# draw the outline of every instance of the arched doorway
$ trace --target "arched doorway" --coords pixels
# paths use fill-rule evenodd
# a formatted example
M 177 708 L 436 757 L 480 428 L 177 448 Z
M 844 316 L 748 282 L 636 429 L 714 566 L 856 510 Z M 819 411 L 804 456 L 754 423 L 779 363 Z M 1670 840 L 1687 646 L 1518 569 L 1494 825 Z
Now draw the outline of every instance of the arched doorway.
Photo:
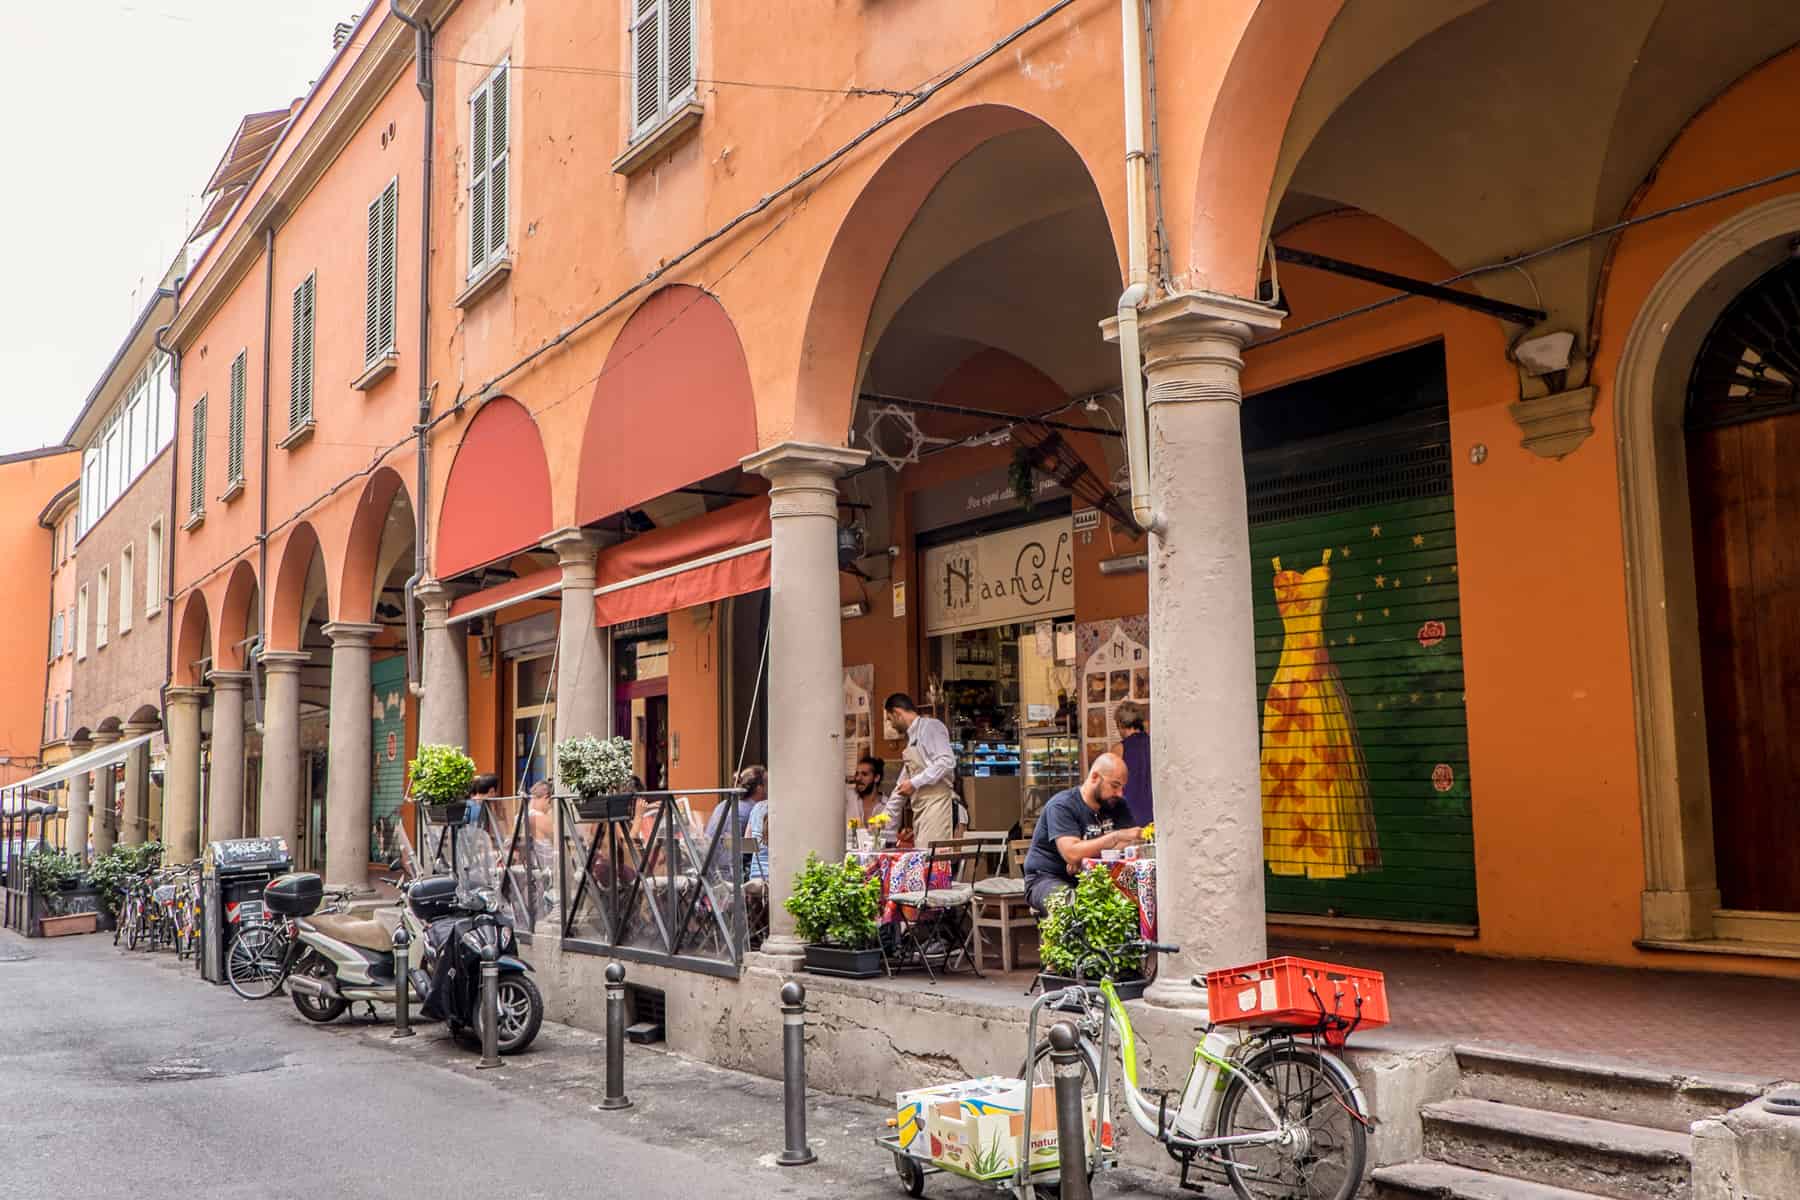
M 1795 552 L 1795 534 L 1800 531 L 1800 485 L 1793 469 L 1800 447 L 1800 265 L 1790 258 L 1768 270 L 1732 299 L 1708 331 L 1695 358 L 1687 389 L 1684 421 L 1697 607 L 1700 664 L 1722 924 L 1737 922 L 1736 913 L 1800 913 L 1800 787 L 1792 734 L 1800 715 L 1800 555 Z

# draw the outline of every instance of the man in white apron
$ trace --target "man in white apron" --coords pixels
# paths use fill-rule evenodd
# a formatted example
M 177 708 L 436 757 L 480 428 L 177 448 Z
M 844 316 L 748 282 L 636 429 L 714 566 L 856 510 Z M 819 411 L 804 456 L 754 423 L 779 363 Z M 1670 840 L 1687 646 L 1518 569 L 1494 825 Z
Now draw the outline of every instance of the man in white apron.
M 914 847 L 927 850 L 933 842 L 950 840 L 954 837 L 955 805 L 954 778 L 955 760 L 946 726 L 935 718 L 921 715 L 909 695 L 895 692 L 885 700 L 884 709 L 891 724 L 908 734 L 901 775 L 894 796 L 909 801 L 913 814 Z

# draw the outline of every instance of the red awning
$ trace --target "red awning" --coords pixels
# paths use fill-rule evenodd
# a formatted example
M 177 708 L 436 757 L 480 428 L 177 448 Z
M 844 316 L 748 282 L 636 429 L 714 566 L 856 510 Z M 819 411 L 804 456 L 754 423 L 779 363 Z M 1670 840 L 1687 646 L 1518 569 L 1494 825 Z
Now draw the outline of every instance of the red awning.
M 656 530 L 601 552 L 597 562 L 596 623 L 605 627 L 770 587 L 770 521 L 768 500 L 759 496 L 664 529 Z
M 453 623 L 470 620 L 519 602 L 552 594 L 561 588 L 561 567 L 549 567 L 501 584 L 495 585 L 458 598 L 452 603 L 448 620 Z

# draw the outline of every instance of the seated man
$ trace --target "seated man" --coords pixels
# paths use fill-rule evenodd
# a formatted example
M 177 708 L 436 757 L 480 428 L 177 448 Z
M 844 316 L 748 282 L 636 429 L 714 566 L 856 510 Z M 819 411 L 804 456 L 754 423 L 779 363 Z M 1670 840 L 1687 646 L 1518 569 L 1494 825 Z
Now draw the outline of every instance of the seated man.
M 1050 898 L 1057 892 L 1073 888 L 1084 859 L 1099 857 L 1104 850 L 1127 846 L 1141 839 L 1141 829 L 1130 825 L 1130 813 L 1123 799 L 1129 772 L 1120 757 L 1107 752 L 1096 758 L 1084 783 L 1058 793 L 1047 802 L 1037 823 L 1024 865 L 1026 892 L 1032 910 L 1043 916 Z

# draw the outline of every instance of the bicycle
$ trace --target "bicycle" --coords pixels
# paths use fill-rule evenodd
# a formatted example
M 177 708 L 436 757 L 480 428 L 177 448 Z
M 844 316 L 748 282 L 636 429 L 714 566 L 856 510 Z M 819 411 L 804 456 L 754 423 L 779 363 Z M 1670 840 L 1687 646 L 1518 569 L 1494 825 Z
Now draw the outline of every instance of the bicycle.
M 296 936 L 296 923 L 292 917 L 273 918 L 265 909 L 242 918 L 226 950 L 226 978 L 234 993 L 248 1001 L 265 998 L 279 991 L 293 964 L 290 951 Z M 325 893 L 322 915 L 348 911 L 352 894 L 346 887 Z
M 128 879 L 115 924 L 113 944 L 117 947 L 122 937 L 128 950 L 135 950 L 147 933 L 147 918 L 146 911 L 150 898 L 150 872 L 145 872 Z
M 1352 1072 L 1338 1056 L 1316 1044 L 1335 1024 L 1322 1016 L 1318 1028 L 1234 1028 L 1210 1023 L 1195 1050 L 1189 1075 L 1173 1109 L 1168 1092 L 1152 1097 L 1140 1090 L 1135 1032 L 1111 979 L 1115 956 L 1084 946 L 1078 951 L 1076 985 L 1041 997 L 1032 1010 L 1028 1031 L 1035 1047 L 1022 1075 L 1036 1083 L 1051 1084 L 1049 1041 L 1035 1039 L 1038 1011 L 1044 1007 L 1072 1016 L 1080 1039 L 1084 1088 L 1104 1099 L 1107 1092 L 1106 1047 L 1116 1038 L 1123 1067 L 1122 1089 L 1128 1113 L 1136 1127 L 1159 1142 L 1181 1166 L 1181 1186 L 1201 1190 L 1188 1176 L 1196 1167 L 1221 1173 L 1239 1200 L 1351 1200 L 1363 1181 L 1372 1117 Z M 1178 948 L 1134 939 L 1120 948 L 1124 957 L 1151 951 L 1176 954 Z M 1336 1022 L 1334 1037 L 1349 1031 Z M 1097 986 L 1084 981 L 1098 975 Z

